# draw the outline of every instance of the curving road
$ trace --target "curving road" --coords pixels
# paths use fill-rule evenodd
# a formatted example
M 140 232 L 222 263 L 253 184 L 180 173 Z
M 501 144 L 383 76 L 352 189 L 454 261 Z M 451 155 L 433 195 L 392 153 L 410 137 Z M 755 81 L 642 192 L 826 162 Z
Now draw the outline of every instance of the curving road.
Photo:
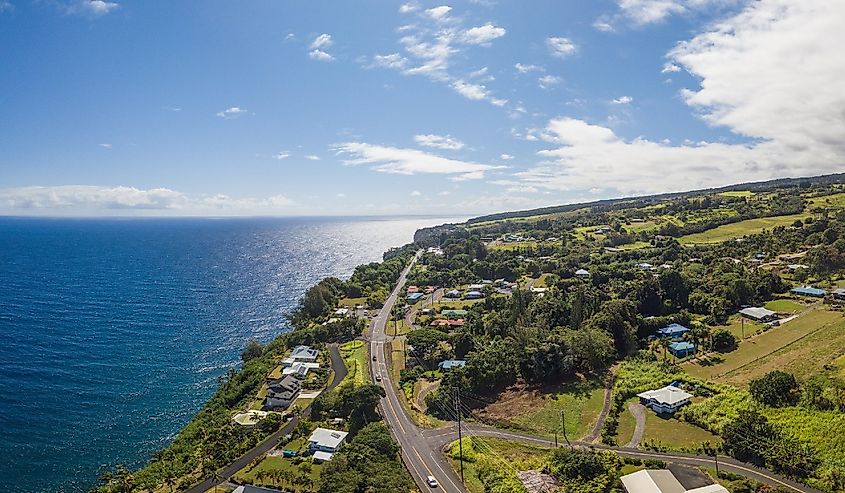
M 385 347 L 392 338 L 386 335 L 385 329 L 393 307 L 402 292 L 408 273 L 421 254 L 417 254 L 401 274 L 393 290 L 373 322 L 370 345 L 370 354 L 375 356 L 375 360 L 370 361 L 370 373 L 381 375 L 386 394 L 379 406 L 380 412 L 400 446 L 403 461 L 421 491 L 431 490 L 426 482 L 427 475 L 435 477 L 440 485 L 440 490 L 447 493 L 465 493 L 466 490 L 438 447 L 432 445 L 423 434 L 422 430 L 414 424 L 399 400 L 388 370 Z

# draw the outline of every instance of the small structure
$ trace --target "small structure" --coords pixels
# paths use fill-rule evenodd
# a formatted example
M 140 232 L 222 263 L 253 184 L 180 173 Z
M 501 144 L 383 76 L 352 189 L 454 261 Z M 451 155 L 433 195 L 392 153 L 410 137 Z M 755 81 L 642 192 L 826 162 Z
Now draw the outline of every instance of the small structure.
M 477 291 L 473 290 L 475 291 L 469 291 L 465 293 L 463 297 L 468 300 L 475 299 L 481 299 L 485 297 L 484 293 Z
M 696 348 L 694 344 L 689 342 L 683 341 L 677 341 L 669 344 L 668 351 L 676 357 L 685 357 L 689 355 L 694 354 Z
M 575 276 L 583 279 L 585 278 L 589 278 L 590 276 L 590 272 L 582 268 L 575 271 Z
M 677 323 L 673 323 L 656 331 L 660 338 L 670 338 L 674 340 L 682 338 L 684 333 L 688 332 L 691 330 L 684 326 Z
M 347 432 L 340 431 L 323 428 L 316 428 L 309 437 L 308 442 L 308 450 L 316 455 L 320 451 L 327 455 L 320 455 L 320 460 L 325 461 L 331 460 L 332 457 L 342 445 L 348 434 Z
M 791 272 L 795 272 L 802 269 L 806 269 L 809 268 L 805 265 L 801 264 L 789 264 L 787 265 L 787 269 Z
M 422 298 L 424 294 L 420 292 L 414 292 L 408 295 L 407 295 L 406 299 L 410 302 L 415 302 Z
M 253 410 L 243 412 L 236 414 L 233 418 L 233 422 L 241 426 L 247 427 L 251 427 L 256 425 L 260 421 L 266 417 L 269 413 L 267 411 Z
M 480 291 L 484 289 L 484 284 L 480 283 L 475 283 L 477 284 L 473 284 L 469 285 L 468 290 L 471 291 Z
M 322 451 L 318 451 L 313 453 L 312 458 L 312 462 L 318 464 L 329 461 L 331 460 L 334 454 L 332 453 Z
M 455 289 L 456 290 L 451 290 L 445 293 L 444 296 L 446 298 L 459 298 L 461 297 L 461 293 L 460 291 Z
M 269 409 L 287 409 L 297 397 L 300 393 L 301 385 L 300 380 L 291 375 L 287 375 L 280 379 L 273 380 L 268 383 L 268 390 L 264 406 Z
M 463 367 L 467 364 L 465 360 L 444 360 L 439 363 L 438 366 L 441 369 L 445 371 L 451 370 L 452 368 Z
M 660 389 L 647 391 L 636 395 L 640 398 L 641 404 L 660 414 L 673 414 L 681 407 L 689 403 L 692 395 L 675 386 L 670 385 Z
M 649 271 L 654 269 L 653 265 L 649 263 L 638 263 L 637 266 L 639 269 Z
M 462 318 L 466 317 L 468 313 L 467 310 L 457 309 L 453 310 L 444 310 L 440 313 L 448 319 L 453 319 Z
M 417 286 L 412 285 L 407 288 L 407 294 L 411 294 L 416 293 L 420 291 L 419 287 Z
M 845 289 L 841 288 L 832 291 L 833 298 L 840 300 L 845 300 Z
M 262 487 L 258 487 L 251 485 L 241 485 L 236 488 L 232 493 L 285 493 L 280 490 L 266 488 Z
M 817 288 L 806 286 L 802 286 L 795 288 L 791 289 L 790 292 L 801 296 L 823 297 L 828 293 L 825 290 Z
M 742 316 L 755 321 L 766 323 L 777 319 L 777 313 L 762 307 L 751 307 L 740 310 L 739 312 Z
M 559 481 L 550 475 L 538 470 L 529 470 L 527 471 L 521 471 L 517 473 L 517 476 L 529 493 L 549 493 L 558 489 L 561 485 Z
M 350 309 L 345 307 L 340 307 L 335 310 L 334 315 L 342 317 L 346 317 L 350 315 Z

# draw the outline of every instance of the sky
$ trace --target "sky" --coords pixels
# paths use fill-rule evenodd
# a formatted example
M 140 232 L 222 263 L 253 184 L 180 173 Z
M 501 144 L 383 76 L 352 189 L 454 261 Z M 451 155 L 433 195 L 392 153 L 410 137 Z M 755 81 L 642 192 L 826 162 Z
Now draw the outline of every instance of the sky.
M 845 172 L 845 29 L 845 4 L 840 0 L 579 0 L 358 1 L 204 0 L 165 1 L 109 0 L 0 0 L 0 215 L 88 216 L 481 214 L 617 197 L 696 189 L 774 178 Z

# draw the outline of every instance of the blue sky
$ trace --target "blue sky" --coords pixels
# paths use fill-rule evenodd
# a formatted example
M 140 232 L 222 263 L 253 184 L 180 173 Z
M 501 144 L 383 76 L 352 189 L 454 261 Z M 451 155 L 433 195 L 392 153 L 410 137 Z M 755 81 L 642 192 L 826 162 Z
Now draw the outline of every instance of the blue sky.
M 250 215 L 485 213 L 612 197 L 699 188 L 768 178 L 840 172 L 845 164 L 845 60 L 839 52 L 845 43 L 845 6 L 834 0 L 676 0 L 397 2 L 240 1 L 0 0 L 0 214 L 81 215 Z

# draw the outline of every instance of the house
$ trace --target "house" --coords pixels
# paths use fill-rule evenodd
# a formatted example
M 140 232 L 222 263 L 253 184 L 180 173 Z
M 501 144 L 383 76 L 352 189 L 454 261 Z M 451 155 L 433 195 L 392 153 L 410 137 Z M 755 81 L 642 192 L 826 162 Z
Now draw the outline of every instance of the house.
M 284 367 L 289 367 L 298 362 L 305 362 L 312 363 L 316 361 L 319 351 L 310 347 L 310 346 L 299 345 L 294 348 L 290 356 L 282 361 Z
M 839 300 L 845 300 L 845 289 L 840 288 L 833 291 L 832 292 L 833 297 Z
M 272 489 L 262 487 L 258 487 L 250 485 L 241 485 L 236 488 L 232 493 L 284 493 L 280 490 Z
M 420 299 L 424 296 L 424 294 L 420 292 L 414 292 L 408 295 L 407 295 L 406 299 L 410 302 L 414 303 Z
M 637 395 L 640 399 L 641 404 L 660 414 L 673 414 L 681 407 L 689 403 L 692 395 L 675 386 L 670 385 L 660 389 L 643 392 Z
M 301 384 L 299 380 L 293 376 L 287 375 L 280 379 L 273 380 L 268 383 L 268 390 L 264 405 L 267 409 L 287 409 L 291 404 L 296 399 L 300 392 Z
M 828 292 L 822 289 L 805 286 L 795 288 L 791 289 L 790 292 L 799 295 L 803 296 L 822 297 L 826 295 Z
M 683 341 L 677 341 L 669 344 L 668 351 L 672 353 L 676 357 L 684 357 L 694 353 L 695 351 L 695 345 L 689 342 Z
M 464 319 L 435 319 L 430 322 L 430 326 L 435 327 L 444 327 L 455 328 L 464 326 Z
M 305 378 L 311 369 L 316 369 L 320 367 L 319 363 L 313 362 L 314 363 L 302 362 L 294 362 L 291 366 L 283 368 L 282 372 L 282 376 L 291 375 L 301 380 Z
M 478 283 L 474 284 L 469 285 L 468 290 L 471 291 L 480 291 L 484 289 L 484 284 Z
M 589 278 L 590 276 L 590 272 L 582 268 L 575 271 L 575 276 L 581 278 Z
M 419 287 L 415 286 L 412 285 L 407 288 L 407 294 L 411 294 L 419 292 Z
M 762 307 L 751 307 L 740 310 L 739 312 L 742 316 L 755 321 L 766 323 L 777 319 L 777 313 Z
M 479 291 L 469 291 L 464 294 L 464 299 L 481 299 L 485 297 L 484 293 L 483 293 Z
M 719 484 L 711 484 L 697 488 L 687 489 L 675 476 L 671 470 L 667 469 L 661 469 L 657 470 L 641 470 L 634 473 L 623 476 L 620 479 L 626 493 L 728 493 L 728 490 L 723 486 Z M 686 483 L 690 483 L 689 478 Z
M 686 332 L 690 331 L 690 329 L 682 325 L 675 323 L 674 323 L 662 328 L 657 331 L 659 337 L 663 338 L 680 339 Z
M 532 286 L 530 289 L 530 292 L 537 294 L 541 294 L 546 292 L 547 290 L 547 288 L 541 287 L 536 287 Z
M 808 266 L 801 264 L 789 264 L 785 267 L 791 272 L 795 272 L 802 269 L 806 269 L 809 267 Z
M 464 360 L 444 360 L 439 363 L 438 366 L 441 370 L 447 371 L 453 368 L 461 367 L 465 367 L 466 361 Z
M 636 267 L 642 270 L 645 270 L 650 271 L 648 270 L 653 270 L 653 265 L 649 263 L 638 263 Z
M 312 433 L 308 439 L 308 450 L 313 453 L 323 452 L 317 460 L 324 461 L 329 461 L 343 443 L 349 433 L 340 431 L 317 427 Z
M 440 313 L 448 319 L 453 319 L 462 318 L 466 317 L 468 313 L 467 310 L 456 309 L 454 310 L 444 310 Z
M 350 309 L 345 307 L 341 307 L 337 309 L 336 309 L 334 313 L 337 316 L 344 317 L 349 316 L 350 312 Z
M 462 293 L 458 290 L 451 290 L 447 292 L 444 295 L 445 298 L 460 298 Z

